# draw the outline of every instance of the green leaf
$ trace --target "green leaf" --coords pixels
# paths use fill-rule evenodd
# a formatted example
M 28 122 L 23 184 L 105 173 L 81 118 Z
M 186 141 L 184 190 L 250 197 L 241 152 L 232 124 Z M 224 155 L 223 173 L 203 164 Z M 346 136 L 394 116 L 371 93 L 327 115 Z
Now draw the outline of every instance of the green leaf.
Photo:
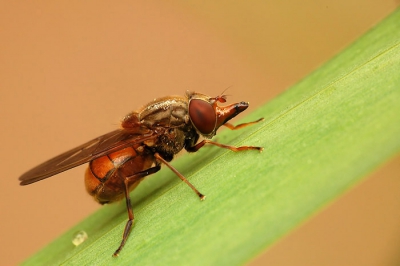
M 187 154 L 174 161 L 173 165 L 191 181 L 208 198 L 202 203 L 196 195 L 168 169 L 164 169 L 159 173 L 146 180 L 132 193 L 135 215 L 135 225 L 125 247 L 118 258 L 112 258 L 112 254 L 119 245 L 127 217 L 124 203 L 106 206 L 76 226 L 25 262 L 26 265 L 110 265 L 120 263 L 128 265 L 231 265 L 244 263 L 304 221 L 391 157 L 398 153 L 400 149 L 400 10 L 398 10 L 339 55 L 292 88 L 247 117 L 244 121 L 251 121 L 264 116 L 263 122 L 239 131 L 226 130 L 216 136 L 219 142 L 235 145 L 264 146 L 264 152 L 248 151 L 237 153 L 213 147 L 205 148 L 194 154 Z M 71 243 L 75 232 L 83 230 L 90 236 L 84 243 L 76 247 Z

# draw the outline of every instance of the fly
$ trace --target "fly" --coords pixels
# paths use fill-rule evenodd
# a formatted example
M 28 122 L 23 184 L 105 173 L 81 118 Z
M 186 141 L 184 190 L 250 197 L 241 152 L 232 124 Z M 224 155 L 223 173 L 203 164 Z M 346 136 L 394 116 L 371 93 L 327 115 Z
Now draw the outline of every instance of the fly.
M 140 109 L 125 116 L 121 124 L 121 128 L 108 133 L 61 154 L 39 165 L 25 173 L 19 179 L 21 185 L 27 185 L 52 176 L 85 163 L 89 162 L 85 175 L 85 184 L 87 192 L 100 204 L 111 203 L 125 198 L 128 215 L 128 220 L 125 227 L 120 245 L 113 255 L 117 257 L 127 241 L 134 219 L 129 193 L 147 176 L 159 172 L 162 163 L 170 169 L 198 195 L 201 200 L 206 198 L 190 182 L 169 163 L 177 153 L 183 149 L 189 152 L 196 152 L 206 144 L 210 144 L 233 151 L 257 150 L 262 151 L 263 147 L 245 146 L 237 147 L 221 144 L 210 140 L 221 126 L 225 126 L 232 130 L 239 129 L 254 124 L 264 119 L 235 126 L 227 122 L 231 119 L 248 108 L 249 104 L 245 102 L 236 103 L 226 106 L 218 106 L 218 103 L 226 103 L 226 95 L 211 97 L 202 94 L 188 91 L 185 96 L 169 96 L 157 99 L 149 103 Z M 198 142 L 200 135 L 205 138 Z

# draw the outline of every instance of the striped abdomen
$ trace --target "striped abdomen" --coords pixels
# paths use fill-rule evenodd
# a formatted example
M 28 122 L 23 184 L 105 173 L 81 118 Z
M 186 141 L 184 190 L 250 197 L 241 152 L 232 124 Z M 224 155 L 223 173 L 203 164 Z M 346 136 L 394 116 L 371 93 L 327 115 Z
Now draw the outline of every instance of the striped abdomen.
M 129 178 L 136 173 L 149 169 L 155 160 L 153 155 L 147 151 L 145 146 L 141 145 L 135 145 L 96 159 L 90 162 L 85 174 L 85 183 L 87 192 L 94 197 L 95 200 L 102 204 L 117 201 L 124 197 L 125 184 L 124 184 L 126 177 L 129 181 L 129 190 L 132 191 L 140 182 L 141 178 Z

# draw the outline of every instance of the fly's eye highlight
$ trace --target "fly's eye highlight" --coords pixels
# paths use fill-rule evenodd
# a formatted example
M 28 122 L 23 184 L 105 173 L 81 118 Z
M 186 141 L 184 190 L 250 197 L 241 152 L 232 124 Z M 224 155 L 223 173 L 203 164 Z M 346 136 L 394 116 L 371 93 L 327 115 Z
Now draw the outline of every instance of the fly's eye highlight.
M 206 135 L 210 134 L 214 131 L 216 124 L 216 114 L 213 106 L 209 103 L 203 100 L 195 99 L 191 99 L 189 106 L 189 115 L 191 120 L 193 124 L 200 133 Z

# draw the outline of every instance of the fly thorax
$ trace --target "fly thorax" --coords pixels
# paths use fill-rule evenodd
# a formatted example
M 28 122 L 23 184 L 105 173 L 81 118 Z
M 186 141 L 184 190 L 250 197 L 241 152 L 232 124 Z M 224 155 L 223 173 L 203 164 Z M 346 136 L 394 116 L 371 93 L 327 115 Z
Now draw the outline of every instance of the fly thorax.
M 164 153 L 172 154 L 176 154 L 183 149 L 185 141 L 185 136 L 183 131 L 177 128 L 170 128 L 163 134 L 158 138 L 157 147 L 157 149 Z

